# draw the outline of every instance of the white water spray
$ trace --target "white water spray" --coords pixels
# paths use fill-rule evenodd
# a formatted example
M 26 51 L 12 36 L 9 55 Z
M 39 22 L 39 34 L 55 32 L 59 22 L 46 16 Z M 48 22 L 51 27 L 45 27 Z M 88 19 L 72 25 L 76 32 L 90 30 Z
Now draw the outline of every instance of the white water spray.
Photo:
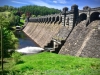
M 27 47 L 20 49 L 14 51 L 16 51 L 23 54 L 33 54 L 38 53 L 44 51 L 44 49 L 39 47 L 33 47 L 29 46 L 31 47 Z

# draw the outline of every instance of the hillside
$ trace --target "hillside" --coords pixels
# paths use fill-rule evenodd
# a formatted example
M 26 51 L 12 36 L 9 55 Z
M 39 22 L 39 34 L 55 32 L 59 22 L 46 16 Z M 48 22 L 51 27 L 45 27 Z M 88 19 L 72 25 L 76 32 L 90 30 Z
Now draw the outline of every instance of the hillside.
M 31 5 L 23 6 L 18 8 L 11 6 L 6 5 L 1 7 L 0 8 L 0 12 L 10 11 L 11 13 L 11 11 L 15 12 L 16 11 L 22 13 L 20 14 L 26 13 L 24 14 L 29 13 L 31 13 L 31 15 L 39 16 L 52 14 L 59 13 L 62 11 L 57 9 L 51 8 L 50 8 L 43 6 Z

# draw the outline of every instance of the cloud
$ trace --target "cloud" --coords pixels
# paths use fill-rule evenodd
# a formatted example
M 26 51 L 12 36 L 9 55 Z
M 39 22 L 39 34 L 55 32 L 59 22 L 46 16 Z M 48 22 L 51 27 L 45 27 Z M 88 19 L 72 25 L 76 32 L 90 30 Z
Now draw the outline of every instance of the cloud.
M 42 6 L 46 6 L 46 7 L 59 9 L 61 10 L 64 6 L 65 8 L 65 4 L 61 5 L 57 3 L 57 1 L 58 1 L 60 2 L 58 3 L 62 3 L 64 2 L 61 2 L 66 0 L 62 0 L 63 1 L 58 0 L 49 1 L 47 0 L 29 0 L 30 4 L 32 4 Z M 55 4 L 54 5 L 54 3 L 55 3 Z
M 53 3 L 59 3 L 55 0 L 54 0 Z
M 30 0 L 29 2 L 32 4 L 36 5 L 45 6 L 49 6 L 49 4 L 41 0 Z
M 65 0 L 53 0 L 53 3 L 57 3 L 64 4 L 69 3 Z
M 56 7 L 54 5 L 50 5 L 50 4 L 41 0 L 33 0 L 35 1 L 31 0 L 30 1 L 30 3 L 35 5 L 44 6 L 52 8 Z
M 59 3 L 64 4 L 69 3 L 65 0 L 59 0 Z
M 16 1 L 12 1 L 13 3 L 24 4 L 28 4 L 28 3 Z

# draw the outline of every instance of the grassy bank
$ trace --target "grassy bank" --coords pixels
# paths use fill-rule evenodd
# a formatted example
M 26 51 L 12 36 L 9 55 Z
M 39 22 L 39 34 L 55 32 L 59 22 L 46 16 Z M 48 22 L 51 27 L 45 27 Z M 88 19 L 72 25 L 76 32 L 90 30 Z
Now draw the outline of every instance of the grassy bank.
M 4 64 L 5 70 L 9 70 L 11 72 L 7 75 L 100 75 L 100 59 L 96 58 L 85 58 L 70 56 L 61 55 L 46 52 L 37 54 L 31 55 L 29 55 L 21 56 L 22 63 L 21 61 L 20 63 L 15 65 L 12 63 L 12 59 L 10 57 L 8 62 L 5 58 L 5 61 L 7 61 L 7 63 Z
M 21 18 L 20 17 L 20 21 L 19 26 L 23 26 L 25 22 L 25 20 Z

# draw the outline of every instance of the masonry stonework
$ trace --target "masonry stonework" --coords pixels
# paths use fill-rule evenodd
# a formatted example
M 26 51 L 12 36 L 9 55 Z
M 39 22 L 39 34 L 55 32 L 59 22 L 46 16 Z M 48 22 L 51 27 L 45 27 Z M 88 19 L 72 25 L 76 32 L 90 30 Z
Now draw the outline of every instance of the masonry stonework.
M 88 6 L 83 7 L 83 10 L 79 10 L 78 7 L 78 5 L 73 5 L 72 4 L 70 12 L 67 7 L 64 7 L 60 14 L 55 14 L 43 16 L 32 18 L 29 19 L 29 21 L 23 30 L 29 37 L 33 40 L 41 47 L 46 49 L 48 48 L 52 50 L 53 52 L 66 55 L 68 54 L 76 56 L 89 57 L 100 57 L 100 7 L 95 8 L 91 8 Z

